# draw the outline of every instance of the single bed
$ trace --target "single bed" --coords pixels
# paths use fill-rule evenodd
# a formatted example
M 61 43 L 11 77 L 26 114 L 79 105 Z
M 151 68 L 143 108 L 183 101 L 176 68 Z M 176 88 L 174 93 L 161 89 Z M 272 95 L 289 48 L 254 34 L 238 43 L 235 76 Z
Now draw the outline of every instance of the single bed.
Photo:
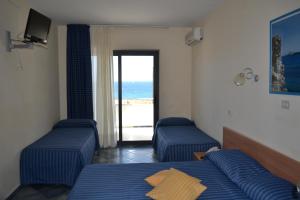
M 28 146 L 22 151 L 20 161 L 20 177 L 22 185 L 37 184 L 62 184 L 72 186 L 75 182 L 77 177 L 84 166 L 91 163 L 95 151 L 99 149 L 98 134 L 96 127 L 96 123 L 92 120 L 83 120 L 63 120 L 57 123 L 50 132 L 32 144 Z
M 211 148 L 216 146 L 220 148 L 220 143 L 211 137 L 195 126 L 194 122 L 188 119 L 184 118 L 174 117 L 165 118 L 158 121 L 155 128 L 155 131 L 152 142 L 158 160 L 162 162 L 171 161 L 189 161 L 193 160 L 193 152 L 204 152 Z
M 99 164 L 89 165 L 84 168 L 78 178 L 68 197 L 69 200 L 79 200 L 83 199 L 88 200 L 135 200 L 150 199 L 144 195 L 152 189 L 143 179 L 161 170 L 173 167 L 202 180 L 201 183 L 207 186 L 207 190 L 202 193 L 198 199 L 203 200 L 241 200 L 245 199 L 260 200 L 283 200 L 300 199 L 295 185 L 290 182 L 292 180 L 299 181 L 298 171 L 300 164 L 281 154 L 262 145 L 258 149 L 258 145 L 249 139 L 235 134 L 229 133 L 228 129 L 224 129 L 227 134 L 223 136 L 227 150 L 224 150 L 208 153 L 203 161 L 172 162 L 139 164 L 114 164 L 101 165 Z M 277 175 L 282 175 L 281 171 L 286 171 L 284 168 L 273 174 L 267 170 L 284 165 L 289 169 L 280 179 Z M 265 168 L 259 163 L 273 159 L 272 167 Z M 248 154 L 259 153 L 259 162 L 255 160 L 258 156 L 249 157 Z M 246 149 L 247 154 L 237 149 Z M 294 174 L 293 179 L 288 178 Z

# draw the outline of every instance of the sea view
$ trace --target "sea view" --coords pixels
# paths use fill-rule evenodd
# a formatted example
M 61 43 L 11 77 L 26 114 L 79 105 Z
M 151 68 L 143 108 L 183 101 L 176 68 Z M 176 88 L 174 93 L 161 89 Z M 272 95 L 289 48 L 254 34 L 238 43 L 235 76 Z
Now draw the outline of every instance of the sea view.
M 296 52 L 298 53 L 289 54 L 285 56 L 282 57 L 282 61 L 284 66 L 285 86 L 289 92 L 300 92 L 300 52 Z
M 134 82 L 122 82 L 122 99 L 123 97 L 122 106 L 122 112 L 123 140 L 126 141 L 151 140 L 153 133 L 153 89 L 152 82 L 141 82 L 138 81 Z M 116 81 L 114 84 L 114 89 L 115 105 L 116 113 L 118 113 L 118 84 Z
M 153 97 L 153 87 L 152 82 L 123 82 L 122 85 L 122 96 L 123 100 L 128 100 L 141 99 L 139 100 L 146 99 L 152 99 Z M 114 82 L 114 96 L 116 100 L 118 97 L 118 82 Z

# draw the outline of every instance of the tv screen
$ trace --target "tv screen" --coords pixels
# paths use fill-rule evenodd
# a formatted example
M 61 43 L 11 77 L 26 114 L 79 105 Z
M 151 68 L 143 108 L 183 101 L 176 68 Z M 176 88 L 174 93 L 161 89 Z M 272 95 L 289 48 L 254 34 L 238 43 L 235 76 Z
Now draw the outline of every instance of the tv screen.
M 25 32 L 24 36 L 25 40 L 25 42 L 34 42 L 38 43 L 47 44 L 47 40 L 50 28 L 51 23 L 51 19 L 32 9 L 30 9 Z

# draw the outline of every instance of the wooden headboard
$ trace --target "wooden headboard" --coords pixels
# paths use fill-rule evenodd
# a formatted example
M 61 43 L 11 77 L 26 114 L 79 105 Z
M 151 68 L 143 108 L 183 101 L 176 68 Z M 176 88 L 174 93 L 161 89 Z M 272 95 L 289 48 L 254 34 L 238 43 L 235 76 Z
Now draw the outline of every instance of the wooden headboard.
M 256 160 L 261 164 L 267 169 L 275 175 L 280 177 L 291 182 L 292 183 L 296 184 L 300 182 L 300 162 L 296 161 L 272 149 L 241 134 L 231 129 L 224 127 L 223 130 L 223 143 L 224 149 L 239 149 Z

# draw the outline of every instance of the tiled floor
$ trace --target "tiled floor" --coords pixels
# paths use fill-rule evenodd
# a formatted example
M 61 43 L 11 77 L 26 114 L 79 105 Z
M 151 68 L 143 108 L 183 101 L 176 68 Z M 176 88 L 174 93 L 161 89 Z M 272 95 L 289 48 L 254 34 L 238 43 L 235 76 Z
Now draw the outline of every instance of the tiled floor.
M 99 156 L 95 157 L 94 159 L 94 163 L 149 163 L 156 162 L 155 156 L 153 152 L 153 149 L 151 145 L 142 145 L 144 146 L 138 145 L 140 146 L 127 146 L 119 148 L 101 150 Z
M 152 146 L 148 145 L 139 146 L 126 146 L 118 148 L 101 150 L 99 156 L 95 156 L 93 162 L 96 163 L 149 163 L 156 162 L 155 155 L 154 155 Z M 70 190 L 71 189 L 65 186 L 55 185 L 51 186 L 39 185 L 29 186 L 23 187 L 9 200 L 63 200 L 67 199 L 67 196 Z

